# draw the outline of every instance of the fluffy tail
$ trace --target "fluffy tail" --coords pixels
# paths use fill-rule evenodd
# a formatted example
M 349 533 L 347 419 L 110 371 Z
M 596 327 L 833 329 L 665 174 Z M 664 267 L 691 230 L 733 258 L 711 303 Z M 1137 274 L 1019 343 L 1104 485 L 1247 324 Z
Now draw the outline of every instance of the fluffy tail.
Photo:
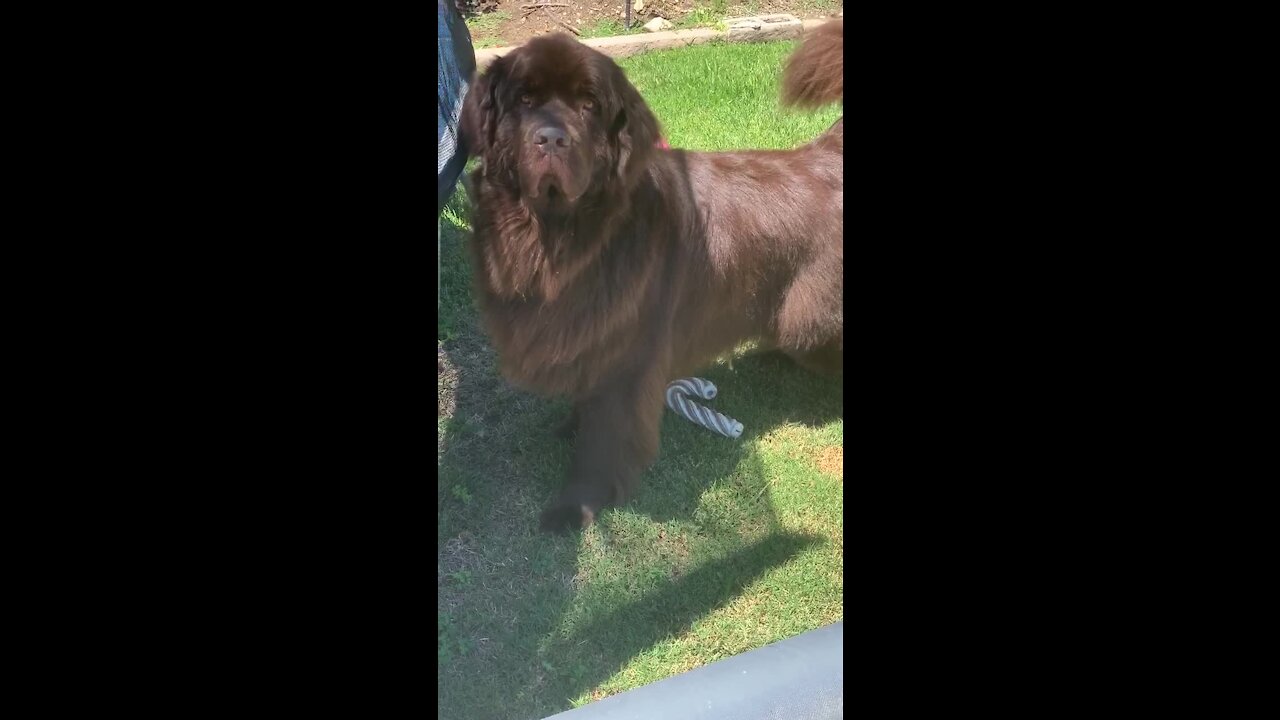
M 782 86 L 782 104 L 806 108 L 822 106 L 843 99 L 843 19 L 836 19 L 828 22 L 806 33 L 801 45 L 789 58 L 784 72 Z

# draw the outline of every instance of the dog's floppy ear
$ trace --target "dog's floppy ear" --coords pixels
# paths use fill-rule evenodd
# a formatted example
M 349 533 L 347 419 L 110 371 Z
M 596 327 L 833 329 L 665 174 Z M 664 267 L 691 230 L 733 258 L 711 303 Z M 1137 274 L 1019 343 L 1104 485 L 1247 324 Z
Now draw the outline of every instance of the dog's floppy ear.
M 495 59 L 483 73 L 477 73 L 465 97 L 459 120 L 460 136 L 471 156 L 485 156 L 494 145 L 498 119 L 502 110 L 499 91 L 501 84 L 506 78 L 508 70 L 508 63 L 505 58 L 501 57 Z
M 612 88 L 616 96 L 613 104 L 615 113 L 610 126 L 610 137 L 616 139 L 619 150 L 617 170 L 620 176 L 629 181 L 633 181 L 644 168 L 647 160 L 660 138 L 659 124 L 637 91 L 631 84 L 617 65 L 613 63 L 612 74 Z

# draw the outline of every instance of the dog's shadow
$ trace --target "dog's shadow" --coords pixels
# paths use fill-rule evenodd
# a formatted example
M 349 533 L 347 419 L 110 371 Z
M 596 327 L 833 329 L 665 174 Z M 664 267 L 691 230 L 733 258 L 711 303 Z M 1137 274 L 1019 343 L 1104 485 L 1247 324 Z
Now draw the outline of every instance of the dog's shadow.
M 753 353 L 709 368 L 697 376 L 716 384 L 717 396 L 709 401 L 696 398 L 689 399 L 742 423 L 744 432 L 734 441 L 681 417 L 669 409 L 664 411 L 660 456 L 653 466 L 645 473 L 631 507 L 658 522 L 696 519 L 701 497 L 717 483 L 730 483 L 734 493 L 767 500 L 769 479 L 764 472 L 747 472 L 743 464 L 750 459 L 757 440 L 786 426 L 821 427 L 843 416 L 842 378 L 821 377 L 801 368 L 780 352 Z
M 563 487 L 572 455 L 572 441 L 557 438 L 554 431 L 570 410 L 566 402 L 540 398 L 513 388 L 497 373 L 496 358 L 478 322 L 470 298 L 464 227 L 455 224 L 442 240 L 442 335 L 438 397 L 438 649 L 441 716 L 542 717 L 567 708 L 568 700 L 601 685 L 638 655 L 668 637 L 678 636 L 707 614 L 733 600 L 743 588 L 823 540 L 782 528 L 771 498 L 772 466 L 760 446 L 787 440 L 789 426 L 820 428 L 843 415 L 842 380 L 816 376 L 775 352 L 750 355 L 710 367 L 698 375 L 718 386 L 714 401 L 694 400 L 743 423 L 741 439 L 728 440 L 665 409 L 659 459 L 642 477 L 637 495 L 623 507 L 603 512 L 594 528 L 567 536 L 546 535 L 538 530 L 538 513 Z

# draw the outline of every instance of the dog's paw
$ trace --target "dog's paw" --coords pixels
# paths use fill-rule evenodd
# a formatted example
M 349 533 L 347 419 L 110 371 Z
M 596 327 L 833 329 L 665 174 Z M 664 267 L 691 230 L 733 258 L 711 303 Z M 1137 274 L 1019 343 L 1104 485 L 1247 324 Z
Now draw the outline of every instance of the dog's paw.
M 556 504 L 543 511 L 540 520 L 541 529 L 546 532 L 557 533 L 563 533 L 585 528 L 594 521 L 594 513 L 590 507 L 584 504 Z
M 556 426 L 552 432 L 553 436 L 562 440 L 570 440 L 577 436 L 578 428 L 577 418 L 570 417 Z
M 578 417 L 578 413 L 574 410 L 568 416 L 554 426 L 552 433 L 554 437 L 565 440 L 571 440 L 577 435 L 579 426 Z

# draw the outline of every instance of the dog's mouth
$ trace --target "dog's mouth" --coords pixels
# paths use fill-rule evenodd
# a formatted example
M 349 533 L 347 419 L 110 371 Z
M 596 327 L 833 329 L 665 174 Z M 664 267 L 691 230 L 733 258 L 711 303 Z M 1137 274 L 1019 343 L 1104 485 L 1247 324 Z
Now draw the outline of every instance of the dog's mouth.
M 558 199 L 563 199 L 564 193 L 557 179 L 553 176 L 548 174 L 543 176 L 538 187 L 538 195 L 542 196 L 548 202 Z
M 548 207 L 565 207 L 574 203 L 581 193 L 574 194 L 566 187 L 566 183 L 554 173 L 546 173 L 540 177 L 529 197 Z

